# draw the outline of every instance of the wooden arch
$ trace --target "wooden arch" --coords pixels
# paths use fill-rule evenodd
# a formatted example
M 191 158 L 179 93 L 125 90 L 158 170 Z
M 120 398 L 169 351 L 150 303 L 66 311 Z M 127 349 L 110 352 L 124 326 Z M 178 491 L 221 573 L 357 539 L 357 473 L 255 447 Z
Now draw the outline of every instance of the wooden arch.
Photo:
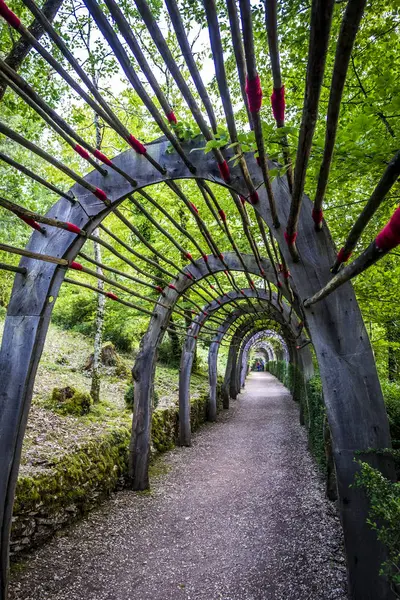
M 200 329 L 206 322 L 211 315 L 219 311 L 222 307 L 237 301 L 247 299 L 259 299 L 264 304 L 269 305 L 272 314 L 278 315 L 278 319 L 281 319 L 283 307 L 279 307 L 278 297 L 274 292 L 270 298 L 269 293 L 262 290 L 255 290 L 247 288 L 240 291 L 232 291 L 214 300 L 203 308 L 203 315 L 197 317 L 189 329 L 184 342 L 181 356 L 179 380 L 179 436 L 180 444 L 184 446 L 190 446 L 191 441 L 190 418 L 190 381 L 195 351 L 197 344 L 197 336 Z M 210 420 L 215 420 L 216 416 L 216 395 L 215 390 L 210 390 L 208 415 Z M 225 409 L 229 407 L 229 396 L 223 384 L 222 395 Z M 289 319 L 289 312 L 286 308 L 285 313 L 286 318 Z M 256 265 L 254 261 L 254 269 Z
M 351 284 L 348 282 L 307 310 L 305 320 L 319 363 L 328 418 L 332 436 L 340 502 L 340 508 L 346 544 L 351 589 L 353 596 L 364 600 L 388 597 L 388 586 L 377 574 L 385 554 L 366 523 L 367 503 L 362 491 L 351 487 L 357 467 L 354 460 L 356 451 L 390 447 L 389 427 L 372 351 Z M 13 500 L 22 444 L 35 377 L 54 303 L 66 272 L 65 266 L 23 258 L 20 266 L 27 268 L 27 275 L 17 273 L 6 320 L 0 357 L 0 368 L 5 382 L 0 392 L 0 453 L 4 461 L 0 482 L 0 543 L 1 547 L 0 596 L 5 596 L 7 578 L 8 546 Z M 130 150 L 112 160 L 121 170 L 134 176 L 137 183 L 135 190 L 163 181 L 193 177 L 218 183 L 245 197 L 248 193 L 239 168 L 232 167 L 229 185 L 223 180 L 212 156 L 197 152 L 192 153 L 195 174 L 191 172 L 180 157 L 167 151 L 168 141 L 161 141 L 148 147 L 148 154 L 166 169 L 163 175 L 141 157 Z M 291 265 L 291 279 L 295 293 L 302 301 L 312 296 L 330 280 L 330 265 L 335 261 L 336 252 L 326 224 L 317 236 L 311 216 L 312 202 L 303 195 L 296 246 L 302 261 Z M 86 181 L 104 190 L 111 202 L 108 206 L 78 183 L 72 188 L 76 201 L 72 204 L 62 197 L 46 216 L 73 223 L 89 233 L 133 191 L 131 184 L 119 174 L 106 168 L 107 177 L 95 171 L 85 177 Z M 172 310 L 157 306 L 145 336 L 134 369 L 135 395 L 141 407 L 149 406 L 154 370 L 150 368 Z M 61 229 L 49 228 L 44 237 L 35 231 L 28 245 L 30 251 L 72 261 L 85 242 L 85 238 Z M 146 462 L 141 455 L 140 432 L 148 426 L 149 412 L 135 412 L 131 447 L 136 481 L 146 482 Z M 254 208 L 263 221 L 273 229 L 273 223 L 261 172 L 252 153 L 245 156 L 249 172 L 258 190 L 259 201 Z M 272 184 L 279 220 L 285 223 L 289 214 L 291 197 L 286 179 L 277 177 Z M 373 452 L 365 458 L 389 477 L 393 473 L 391 460 Z M 166 290 L 166 298 L 172 309 L 179 294 L 194 283 L 181 276 L 174 283 L 177 290 Z M 290 254 L 281 229 L 275 229 L 274 234 L 285 260 L 290 263 Z M 197 280 L 209 276 L 201 260 L 191 270 Z M 183 145 L 187 156 L 192 149 L 204 146 L 204 140 L 198 139 Z M 213 270 L 223 269 L 217 258 L 213 257 L 210 261 Z M 239 261 L 232 258 L 232 270 L 241 270 Z M 232 153 L 229 149 L 225 154 L 228 160 Z
M 208 357 L 209 380 L 210 386 L 210 405 L 216 408 L 217 374 L 217 360 L 221 341 L 229 329 L 235 322 L 239 318 L 244 314 L 259 317 L 266 320 L 270 323 L 274 321 L 280 324 L 287 334 L 288 342 L 292 339 L 294 340 L 294 333 L 286 319 L 290 311 L 287 311 L 287 315 L 283 315 L 278 312 L 271 314 L 270 306 L 263 307 L 256 304 L 253 306 L 244 306 L 232 312 L 218 329 L 216 337 L 210 345 Z M 232 377 L 236 383 L 236 365 L 237 349 L 244 335 L 251 329 L 255 327 L 254 319 L 251 318 L 238 327 L 233 336 L 231 341 L 224 382 L 232 382 Z M 229 384 L 229 393 L 234 399 L 239 391 L 235 385 L 234 390 Z M 258 329 L 265 329 L 265 325 L 258 325 Z M 217 415 L 212 414 L 212 421 Z M 233 347 L 234 351 L 230 352 Z

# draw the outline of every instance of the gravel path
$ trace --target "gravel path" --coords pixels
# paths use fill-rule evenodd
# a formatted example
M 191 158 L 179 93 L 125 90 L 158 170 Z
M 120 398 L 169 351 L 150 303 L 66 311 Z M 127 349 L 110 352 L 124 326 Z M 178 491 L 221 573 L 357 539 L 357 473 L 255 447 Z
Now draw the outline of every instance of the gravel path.
M 345 571 L 340 528 L 335 509 L 324 497 L 324 489 L 307 449 L 305 431 L 298 425 L 298 408 L 285 388 L 268 373 L 253 373 L 247 381 L 245 393 L 220 418 L 218 423 L 203 427 L 197 435 L 191 448 L 177 449 L 164 456 L 156 465 L 166 473 L 155 477 L 151 494 L 119 493 L 89 516 L 30 557 L 26 568 L 12 576 L 9 600 L 346 600 Z

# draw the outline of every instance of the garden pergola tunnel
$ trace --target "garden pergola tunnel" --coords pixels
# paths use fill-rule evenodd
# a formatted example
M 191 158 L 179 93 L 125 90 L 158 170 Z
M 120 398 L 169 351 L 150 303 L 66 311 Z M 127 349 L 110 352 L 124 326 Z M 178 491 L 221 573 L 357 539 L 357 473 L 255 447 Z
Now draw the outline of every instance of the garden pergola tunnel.
M 327 121 L 327 139 L 315 204 L 304 193 L 304 183 L 318 109 L 334 1 L 313 0 L 304 109 L 294 170 L 283 138 L 283 150 L 287 173 L 272 180 L 269 171 L 280 166 L 267 159 L 259 111 L 262 94 L 255 61 L 250 0 L 239 0 L 240 24 L 236 3 L 226 1 L 244 101 L 256 142 L 255 152 L 241 153 L 224 66 L 217 11 L 213 0 L 205 0 L 204 6 L 218 85 L 230 141 L 236 148 L 215 144 L 209 154 L 203 152 L 205 143 L 216 141 L 216 117 L 197 68 L 174 0 L 166 3 L 186 63 L 205 109 L 206 117 L 184 79 L 145 0 L 135 2 L 161 56 L 202 133 L 193 139 L 183 140 L 176 129 L 177 118 L 158 85 L 127 22 L 114 0 L 105 3 L 127 45 L 123 47 L 102 7 L 94 0 L 85 0 L 85 5 L 119 62 L 125 74 L 164 137 L 145 146 L 128 131 L 33 0 L 24 0 L 70 66 L 68 72 L 1 1 L 0 14 L 15 29 L 122 140 L 130 149 L 110 159 L 79 136 L 18 74 L 1 61 L 0 72 L 3 81 L 43 118 L 58 135 L 95 168 L 83 177 L 1 122 L 0 133 L 57 168 L 76 182 L 68 193 L 60 191 L 58 200 L 45 216 L 24 209 L 11 200 L 1 199 L 1 205 L 26 221 L 34 230 L 26 249 L 0 245 L 1 250 L 22 255 L 19 266 L 1 265 L 16 274 L 8 309 L 0 355 L 0 451 L 3 461 L 0 476 L 0 599 L 6 599 L 8 568 L 8 548 L 13 502 L 23 439 L 37 370 L 52 312 L 62 283 L 80 283 L 69 278 L 70 272 L 91 272 L 76 259 L 88 239 L 96 239 L 95 231 L 113 213 L 157 257 L 156 250 L 123 213 L 124 204 L 131 202 L 185 258 L 187 266 L 177 268 L 172 259 L 163 260 L 160 285 L 146 284 L 161 293 L 151 310 L 107 291 L 108 297 L 149 315 L 149 325 L 133 368 L 135 402 L 130 450 L 130 484 L 133 490 L 147 489 L 151 426 L 152 397 L 157 351 L 172 316 L 180 310 L 179 300 L 192 292 L 203 293 L 219 272 L 227 275 L 223 293 L 240 293 L 250 314 L 262 311 L 261 332 L 275 319 L 286 333 L 289 352 L 306 375 L 310 373 L 309 349 L 297 350 L 294 341 L 304 331 L 313 346 L 319 364 L 336 468 L 341 517 L 345 539 L 351 596 L 357 600 L 386 600 L 392 596 L 387 582 L 377 575 L 385 553 L 367 524 L 367 502 L 363 492 L 352 486 L 358 467 L 354 460 L 356 453 L 389 477 L 393 476 L 392 462 L 378 451 L 391 445 L 388 422 L 371 347 L 349 278 L 376 262 L 398 243 L 398 212 L 370 246 L 351 264 L 332 277 L 331 268 L 346 262 L 362 231 L 399 174 L 399 155 L 388 165 L 369 204 L 369 215 L 361 214 L 343 250 L 338 255 L 321 214 L 338 117 L 338 111 L 352 44 L 366 2 L 350 1 L 344 15 L 335 64 Z M 151 202 L 151 187 L 163 182 L 198 226 L 198 236 L 191 240 L 197 252 L 194 257 L 142 207 L 143 198 Z M 267 25 L 274 82 L 273 109 L 278 129 L 284 125 L 284 103 L 276 31 L 276 3 L 268 1 Z M 219 249 L 209 225 L 182 189 L 181 180 L 192 181 L 226 234 L 227 248 Z M 233 304 L 234 309 L 212 335 L 209 356 L 212 405 L 216 358 L 223 331 L 246 311 Z M 241 252 L 228 226 L 233 213 L 241 219 L 252 254 Z M 231 351 L 238 391 L 246 336 L 257 332 L 241 330 L 235 341 L 242 343 L 237 359 Z M 263 244 L 257 246 L 246 223 L 245 205 L 252 205 Z M 135 56 L 162 109 L 157 107 L 140 81 L 127 49 Z M 187 424 L 189 363 L 182 355 L 187 371 L 180 383 Z M 231 197 L 230 214 L 220 208 L 215 191 L 222 186 Z M 35 173 L 6 156 L 6 163 L 35 179 Z M 242 294 L 234 279 L 238 272 L 246 277 L 249 287 Z M 219 305 L 212 318 L 217 318 L 224 298 L 217 293 L 206 299 Z M 50 182 L 40 181 L 55 194 L 60 190 Z M 144 256 L 153 271 L 158 262 Z M 134 246 L 124 249 L 138 254 Z M 231 159 L 239 153 L 238 165 Z M 115 251 L 117 240 L 108 245 Z M 347 35 L 347 45 L 339 43 Z M 125 263 L 135 268 L 133 259 Z M 193 329 L 200 324 L 193 318 Z

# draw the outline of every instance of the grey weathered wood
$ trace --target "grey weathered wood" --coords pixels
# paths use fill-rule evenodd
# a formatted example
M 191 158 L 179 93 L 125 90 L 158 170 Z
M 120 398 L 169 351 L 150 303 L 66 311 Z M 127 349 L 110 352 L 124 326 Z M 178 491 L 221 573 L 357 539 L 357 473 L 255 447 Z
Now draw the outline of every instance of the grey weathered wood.
M 353 460 L 357 450 L 391 447 L 389 428 L 373 354 L 352 287 L 349 281 L 306 312 L 306 326 L 314 347 L 319 364 L 332 440 L 339 491 L 339 505 L 344 531 L 348 560 L 350 591 L 353 600 L 386 600 L 391 597 L 388 585 L 378 574 L 379 566 L 385 558 L 385 553 L 366 523 L 368 505 L 363 492 L 351 486 L 358 467 Z M 63 275 L 63 267 L 23 258 L 20 265 L 28 268 L 28 276 L 17 274 L 8 313 L 0 356 L 0 456 L 4 457 L 0 474 L 1 577 L 0 584 L 0 599 L 5 599 L 8 541 L 12 505 L 20 452 L 36 369 L 51 312 L 50 297 L 56 298 Z M 291 272 L 291 284 L 298 298 L 302 300 L 312 296 L 328 282 L 336 252 L 326 225 L 316 234 L 311 216 L 312 204 L 305 195 L 301 206 L 296 244 L 301 261 L 292 265 L 281 228 L 273 232 Z M 153 377 L 146 374 L 154 363 L 156 349 L 169 320 L 169 310 L 158 307 L 142 345 L 135 371 L 139 414 L 134 419 L 131 472 L 137 482 L 144 476 L 150 435 L 141 428 L 151 420 L 145 417 L 144 406 L 150 406 L 151 390 L 147 384 Z M 112 202 L 109 208 L 78 183 L 71 188 L 78 201 L 74 206 L 62 198 L 47 215 L 92 230 L 117 205 L 133 191 L 130 185 L 120 174 L 110 172 L 106 178 L 93 171 L 85 177 L 86 181 L 104 190 Z M 148 145 L 148 151 L 167 171 L 162 175 L 147 161 L 129 149 L 113 160 L 122 170 L 133 174 L 140 188 L 171 178 L 177 179 L 193 177 L 176 154 L 166 152 L 167 141 Z M 28 246 L 31 250 L 73 260 L 84 241 L 71 233 L 58 230 L 43 239 L 43 245 L 37 241 L 45 236 L 34 233 Z M 196 177 L 230 187 L 236 194 L 245 195 L 246 189 L 237 167 L 231 167 L 231 178 L 229 186 L 222 180 L 213 156 L 194 151 L 191 155 L 196 169 Z M 273 226 L 266 194 L 254 156 L 247 154 L 246 160 L 253 180 L 258 186 L 259 201 L 254 208 L 269 227 Z M 286 180 L 278 177 L 272 183 L 280 222 L 287 221 L 291 199 Z M 393 476 L 392 460 L 371 452 L 365 457 L 387 476 Z M 199 138 L 185 144 L 186 155 L 195 147 L 204 146 L 204 140 Z M 207 277 L 206 268 L 199 266 L 194 274 L 198 277 Z M 170 289 L 166 297 L 174 304 L 176 297 Z M 140 455 L 141 459 L 134 457 L 137 445 Z M 232 156 L 232 150 L 226 150 L 227 157 Z M 240 270 L 236 264 L 232 264 L 232 270 Z M 14 335 L 19 343 L 11 344 Z M 20 364 L 19 370 L 10 367 Z M 22 317 L 18 323 L 14 317 Z
M 251 306 L 246 305 L 241 308 L 235 310 L 218 329 L 215 340 L 210 345 L 208 360 L 209 374 L 209 385 L 210 389 L 209 396 L 209 414 L 216 416 L 216 412 L 217 402 L 216 398 L 217 382 L 217 360 L 220 343 L 228 330 L 238 318 L 245 314 L 258 316 L 262 315 L 268 322 L 275 321 L 285 328 L 287 328 L 289 338 L 291 334 L 290 326 L 288 324 L 289 315 L 290 311 L 288 307 L 284 306 L 283 314 L 268 302 L 264 308 L 258 304 Z M 233 344 L 235 345 L 237 341 L 242 335 L 242 326 L 238 328 L 239 334 L 234 336 Z M 235 358 L 232 362 L 233 367 L 231 377 L 236 378 L 236 363 Z M 252 318 L 249 324 L 245 323 L 249 328 L 254 328 L 254 322 Z M 293 323 L 294 330 L 297 323 Z
M 179 425 L 179 435 L 180 445 L 185 446 L 190 446 L 191 441 L 190 420 L 190 378 L 196 344 L 196 340 L 193 336 L 198 334 L 200 322 L 205 323 L 207 319 L 203 317 L 203 320 L 196 319 L 194 324 L 190 331 L 190 336 L 186 336 L 182 351 L 180 367 L 179 386 L 179 408 L 180 412 Z M 265 301 L 269 299 L 269 293 L 266 293 L 262 290 L 255 291 L 250 289 L 244 289 L 243 293 L 232 291 L 227 295 L 221 297 L 215 300 L 202 309 L 211 315 L 221 307 L 228 303 L 242 299 L 243 295 L 249 298 L 254 298 L 258 296 Z M 258 264 L 253 256 L 249 255 L 246 259 L 246 267 L 251 274 L 258 274 Z M 265 259 L 263 265 L 266 279 L 274 284 L 274 273 L 273 266 Z M 229 391 L 224 381 L 222 392 L 224 408 L 229 408 Z M 289 299 L 290 295 L 287 288 L 282 288 L 285 297 Z M 268 269 L 264 268 L 268 264 Z M 277 307 L 277 297 L 276 302 Z

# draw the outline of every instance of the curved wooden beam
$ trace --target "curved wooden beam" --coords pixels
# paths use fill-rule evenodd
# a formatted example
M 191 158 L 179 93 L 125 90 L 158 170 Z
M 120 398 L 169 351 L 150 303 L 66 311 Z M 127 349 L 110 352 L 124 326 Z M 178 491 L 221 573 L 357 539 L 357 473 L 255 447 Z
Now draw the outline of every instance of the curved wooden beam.
M 287 323 L 286 319 L 289 315 L 289 309 L 286 316 L 278 312 L 271 313 L 269 305 L 265 310 L 256 304 L 254 307 L 244 306 L 243 309 L 237 309 L 230 315 L 218 329 L 215 340 L 210 345 L 208 359 L 210 392 L 209 405 L 209 420 L 215 420 L 217 411 L 217 401 L 216 397 L 217 385 L 217 361 L 220 344 L 227 331 L 236 320 L 244 314 L 249 314 L 260 315 L 269 321 L 274 321 L 280 324 L 283 328 L 287 328 L 288 338 L 293 334 L 290 327 Z M 238 328 L 233 337 L 231 344 L 237 349 L 237 343 L 241 338 L 243 334 L 243 327 L 247 327 L 254 328 L 255 324 L 252 318 L 250 324 L 247 322 Z M 236 366 L 235 356 L 232 365 Z M 235 377 L 235 370 L 230 377 Z
M 214 300 L 203 308 L 203 314 L 198 316 L 189 329 L 183 345 L 180 364 L 179 385 L 179 435 L 180 445 L 186 446 L 190 446 L 191 442 L 190 413 L 190 380 L 194 356 L 197 344 L 197 337 L 200 327 L 204 325 L 208 318 L 222 307 L 233 302 L 246 298 L 259 298 L 264 302 L 269 302 L 270 298 L 268 293 L 261 290 L 245 289 L 238 292 L 232 291 Z M 273 292 L 272 304 L 277 310 L 281 311 L 277 295 Z M 229 407 L 229 395 L 226 400 L 226 394 L 223 389 L 223 402 L 225 402 L 225 407 Z M 256 261 L 252 259 L 248 261 L 253 265 L 254 271 L 249 271 L 254 273 L 258 267 Z M 269 278 L 271 272 L 267 271 L 265 276 Z M 273 273 L 272 266 L 271 273 Z
M 386 600 L 390 595 L 388 584 L 379 574 L 379 566 L 385 559 L 385 552 L 366 523 L 368 504 L 363 492 L 352 486 L 357 467 L 353 457 L 360 450 L 387 448 L 391 445 L 388 422 L 373 354 L 352 287 L 349 281 L 306 312 L 304 320 L 315 350 L 320 369 L 328 420 L 330 425 L 339 492 L 341 514 L 348 558 L 350 593 L 355 600 Z M 17 274 L 8 311 L 0 354 L 0 454 L 3 460 L 0 478 L 0 599 L 4 600 L 6 592 L 9 535 L 14 493 L 22 444 L 35 376 L 54 302 L 65 274 L 65 267 L 23 258 L 19 266 L 27 269 L 27 275 Z M 176 154 L 167 151 L 168 141 L 161 141 L 148 146 L 147 151 L 154 160 L 165 167 L 163 175 L 142 157 L 129 150 L 112 160 L 122 171 L 131 174 L 140 189 L 158 182 L 193 177 L 220 184 L 245 197 L 246 188 L 238 167 L 230 167 L 231 179 L 229 185 L 223 181 L 212 155 L 194 151 L 191 155 L 196 171 L 194 176 Z M 312 216 L 312 202 L 303 195 L 296 244 L 301 261 L 290 265 L 292 287 L 300 300 L 311 297 L 331 280 L 330 267 L 335 259 L 336 251 L 325 223 L 320 234 L 315 234 Z M 95 171 L 85 176 L 85 181 L 105 191 L 110 201 L 109 207 L 78 183 L 71 189 L 77 201 L 73 204 L 62 197 L 46 216 L 73 223 L 90 233 L 114 207 L 118 206 L 133 190 L 130 183 L 122 176 L 106 167 L 106 177 Z M 73 261 L 86 239 L 73 233 L 49 228 L 45 237 L 35 231 L 27 247 L 31 250 Z M 152 358 L 162 335 L 155 330 L 154 322 L 144 338 L 134 371 L 141 409 L 150 397 L 151 391 L 146 385 L 152 381 L 152 374 L 147 372 L 146 358 Z M 259 202 L 253 207 L 269 227 L 273 226 L 261 172 L 253 155 L 246 154 L 248 169 L 258 191 Z M 277 177 L 272 184 L 279 220 L 286 223 L 290 208 L 291 198 L 286 179 Z M 392 477 L 394 472 L 392 460 L 371 451 L 364 457 L 386 476 Z M 131 450 L 135 457 L 136 442 L 146 419 L 145 414 L 136 414 L 134 424 L 135 428 Z M 291 263 L 282 227 L 273 232 L 285 260 Z M 186 155 L 196 148 L 205 146 L 202 137 L 183 144 Z M 160 330 L 164 329 L 170 315 L 157 313 Z M 224 151 L 225 159 L 232 159 L 232 148 Z M 177 296 L 167 293 L 173 305 Z M 143 480 L 144 473 L 137 472 L 138 478 Z
M 200 327 L 206 322 L 209 317 L 221 308 L 226 305 L 244 298 L 259 298 L 261 302 L 271 306 L 275 313 L 276 310 L 279 318 L 282 316 L 277 294 L 273 293 L 271 300 L 268 292 L 261 290 L 245 289 L 240 292 L 232 291 L 217 299 L 205 306 L 203 315 L 197 317 L 188 331 L 182 350 L 180 367 L 179 386 L 179 435 L 180 445 L 186 446 L 190 446 L 191 442 L 190 411 L 190 380 L 193 361 L 197 344 L 197 337 Z M 229 408 L 229 394 L 223 387 L 222 395 L 224 408 Z M 213 414 L 217 411 L 214 405 L 214 398 L 210 396 L 211 407 L 208 413 Z M 292 316 L 293 328 L 296 324 L 296 318 Z M 286 309 L 285 315 L 288 319 L 290 310 Z

